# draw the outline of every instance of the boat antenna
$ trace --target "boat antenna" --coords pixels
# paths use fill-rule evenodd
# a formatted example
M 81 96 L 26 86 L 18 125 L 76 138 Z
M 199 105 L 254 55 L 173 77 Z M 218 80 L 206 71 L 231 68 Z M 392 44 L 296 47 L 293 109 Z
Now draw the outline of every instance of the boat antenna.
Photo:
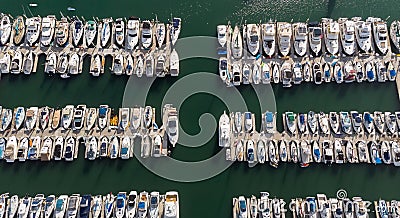
M 64 18 L 64 16 L 62 12 L 60 10 L 59 12 L 62 18 Z
M 28 6 L 27 8 L 30 13 L 32 17 L 34 17 L 30 9 L 29 8 Z
M 22 4 L 21 5 L 23 11 L 23 15 L 27 14 L 26 13 L 24 8 Z
M 67 19 L 70 23 L 71 19 L 69 16 L 68 17 L 67 15 Z
M 12 19 L 14 19 L 12 15 L 10 14 L 7 15 Z
M 384 20 L 387 21 L 391 16 L 390 15 Z
M 86 22 L 84 17 L 82 15 L 81 17 L 84 22 Z
M 307 18 L 306 21 L 307 24 L 309 22 L 309 18 Z

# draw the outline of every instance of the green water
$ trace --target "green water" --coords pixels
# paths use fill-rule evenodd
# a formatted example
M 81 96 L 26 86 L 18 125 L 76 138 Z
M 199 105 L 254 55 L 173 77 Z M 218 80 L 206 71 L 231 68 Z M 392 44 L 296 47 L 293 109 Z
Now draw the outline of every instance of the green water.
M 267 165 L 248 169 L 247 164 L 234 164 L 227 170 L 216 177 L 201 182 L 191 183 L 181 183 L 165 180 L 151 173 L 136 160 L 120 161 L 105 160 L 90 162 L 80 158 L 72 163 L 59 162 L 43 163 L 38 162 L 16 163 L 12 165 L 0 163 L 0 191 L 21 194 L 42 192 L 46 194 L 99 193 L 103 194 L 123 190 L 157 190 L 161 192 L 176 190 L 180 192 L 181 217 L 201 218 L 208 217 L 231 217 L 231 200 L 233 196 L 257 194 L 261 191 L 269 191 L 272 196 L 279 196 L 288 200 L 292 197 L 314 195 L 321 191 L 333 197 L 339 188 L 345 188 L 350 196 L 359 195 L 371 200 L 381 197 L 388 199 L 400 199 L 400 193 L 396 191 L 400 180 L 400 173 L 397 168 L 390 166 L 344 165 L 340 167 L 312 166 L 305 170 L 294 164 L 283 164 L 277 169 L 273 169 Z M 74 0 L 62 1 L 38 0 L 39 7 L 32 9 L 32 13 L 44 16 L 50 14 L 81 15 L 87 18 L 94 16 L 101 17 L 137 16 L 143 18 L 154 18 L 156 13 L 160 21 L 166 21 L 171 15 L 183 17 L 182 37 L 201 35 L 215 36 L 215 25 L 229 21 L 236 22 L 267 20 L 271 18 L 279 20 L 314 20 L 324 17 L 378 16 L 385 18 L 391 15 L 390 20 L 397 18 L 400 1 L 392 0 L 377 0 L 359 1 L 337 0 L 326 1 L 310 0 L 299 1 L 295 0 L 276 1 L 260 0 L 237 1 L 227 0 L 214 1 L 210 0 L 164 1 L 90 0 L 82 1 Z M 93 79 L 88 73 L 88 60 L 85 60 L 84 73 L 78 77 L 63 81 L 55 77 L 48 77 L 42 73 L 43 67 L 38 68 L 38 73 L 28 77 L 23 75 L 4 75 L 0 83 L 0 103 L 6 107 L 40 105 L 59 106 L 84 103 L 91 107 L 106 103 L 113 107 L 120 107 L 127 77 L 115 77 L 107 73 L 99 78 Z M 317 87 L 311 84 L 302 85 L 288 90 L 274 86 L 278 112 L 290 110 L 297 112 L 304 112 L 312 109 L 317 111 L 344 110 L 394 111 L 400 109 L 395 84 L 385 84 L 325 84 Z M 198 119 L 203 112 L 211 112 L 218 117 L 225 108 L 222 102 L 209 94 L 198 94 L 186 100 L 180 110 L 180 123 L 189 134 L 199 133 Z M 174 157 L 183 160 L 198 160 L 211 156 L 217 152 L 217 135 L 204 146 L 195 149 L 178 146 L 174 151 Z M 203 71 L 217 73 L 217 62 L 204 59 L 189 59 L 181 62 L 181 77 L 196 72 Z M 171 78 L 157 80 L 153 86 L 148 103 L 160 109 L 162 96 L 177 79 Z M 1 8 L 4 12 L 18 15 L 23 13 L 21 5 L 27 6 L 31 1 L 2 0 Z M 259 107 L 254 93 L 250 87 L 241 87 L 240 92 L 246 97 L 249 108 L 260 116 Z M 76 8 L 76 12 L 66 12 L 68 5 Z M 82 148 L 79 156 L 83 157 Z M 40 64 L 45 60 L 42 56 Z

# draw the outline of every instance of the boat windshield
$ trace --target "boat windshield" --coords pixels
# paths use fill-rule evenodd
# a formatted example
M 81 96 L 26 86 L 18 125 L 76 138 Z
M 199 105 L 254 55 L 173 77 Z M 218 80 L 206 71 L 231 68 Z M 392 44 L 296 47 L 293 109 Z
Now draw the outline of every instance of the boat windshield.
M 239 204 L 240 210 L 241 212 L 245 212 L 246 210 L 246 205 L 245 201 L 240 201 Z
M 118 198 L 116 204 L 117 204 L 117 208 L 123 208 L 124 206 L 124 200 L 122 198 Z

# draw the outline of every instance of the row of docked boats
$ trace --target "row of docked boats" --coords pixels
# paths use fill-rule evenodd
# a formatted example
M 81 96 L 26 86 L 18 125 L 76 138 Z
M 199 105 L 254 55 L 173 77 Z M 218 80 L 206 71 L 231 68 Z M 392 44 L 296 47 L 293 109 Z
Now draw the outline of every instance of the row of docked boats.
M 318 85 L 324 83 L 337 82 L 335 83 L 370 82 L 378 82 L 395 81 L 399 67 L 398 61 L 394 59 L 390 60 L 379 59 L 371 60 L 348 60 L 344 62 L 337 59 L 330 60 L 318 59 L 311 61 L 286 61 L 282 62 L 266 60 L 261 61 L 243 62 L 238 61 L 230 63 L 226 57 L 220 57 L 219 62 L 219 74 L 221 79 L 228 87 L 233 86 L 238 86 L 242 84 L 275 84 L 282 83 L 283 87 L 292 87 L 292 85 L 298 85 L 304 82 L 313 82 Z
M 265 218 L 269 217 L 280 218 L 285 218 L 287 209 L 285 207 L 286 203 L 285 203 L 284 199 L 280 199 L 276 197 L 270 198 L 268 192 L 260 192 L 260 198 L 255 197 L 254 195 L 249 198 L 244 197 L 246 196 L 241 196 L 233 198 L 233 218 L 256 218 L 260 217 Z
M 400 44 L 399 29 L 399 21 L 393 21 L 388 31 L 387 21 L 380 18 L 372 17 L 368 17 L 365 21 L 360 17 L 355 17 L 351 18 L 339 18 L 337 21 L 329 18 L 322 18 L 320 22 L 298 22 L 294 23 L 269 21 L 268 23 L 236 25 L 232 28 L 230 24 L 217 26 L 217 34 L 219 45 L 227 50 L 228 54 L 235 59 L 239 59 L 245 56 L 245 52 L 252 56 L 256 57 L 262 55 L 266 57 L 285 56 L 293 55 L 297 57 L 303 57 L 309 55 L 313 57 L 323 54 L 336 55 L 342 54 L 350 56 L 360 53 L 377 54 L 384 55 L 391 50 L 390 40 L 394 46 L 398 49 Z
M 16 46 L 23 45 L 21 46 L 37 47 L 35 46 L 46 47 L 54 46 L 61 47 L 67 47 L 70 43 L 77 48 L 91 48 L 95 47 L 108 48 L 111 44 L 127 50 L 142 49 L 149 49 L 153 46 L 162 47 L 168 42 L 175 46 L 181 30 L 181 18 L 174 17 L 167 25 L 159 21 L 149 20 L 141 21 L 139 17 L 119 18 L 115 19 L 111 18 L 85 20 L 75 16 L 71 18 L 66 17 L 62 17 L 59 21 L 54 14 L 42 18 L 39 16 L 27 18 L 23 16 L 19 16 L 12 20 L 12 16 L 5 14 L 0 14 L 1 21 L 0 30 L 0 44 L 7 47 L 11 44 Z
M 16 217 L 23 218 L 29 217 L 34 218 L 109 218 L 113 217 L 120 218 L 179 218 L 179 194 L 175 191 L 168 191 L 163 195 L 156 191 L 150 193 L 143 191 L 139 193 L 135 190 L 128 192 L 120 192 L 116 195 L 109 193 L 107 195 L 73 194 L 69 196 L 64 194 L 59 196 L 51 195 L 38 194 L 33 197 L 27 195 L 23 197 L 16 195 L 9 196 L 8 192 L 0 195 L 0 218 L 12 218 Z
M 164 53 L 149 53 L 145 54 L 140 52 L 134 55 L 130 54 L 129 52 L 113 54 L 111 72 L 116 75 L 135 75 L 141 78 L 143 74 L 147 77 L 164 77 L 165 75 L 178 76 L 179 74 L 179 56 L 174 48 L 168 56 Z M 80 55 L 79 52 L 62 52 L 58 53 L 54 52 L 47 53 L 44 65 L 44 72 L 50 75 L 58 75 L 62 78 L 68 78 L 72 75 L 76 75 L 82 73 L 82 67 L 85 56 Z M 22 73 L 28 75 L 34 71 L 37 57 L 35 53 L 31 50 L 24 53 L 20 50 L 11 50 L 0 53 L 0 73 L 7 73 L 18 74 Z M 97 77 L 104 73 L 104 67 L 106 63 L 106 55 L 101 53 L 98 53 L 90 55 L 90 67 L 89 72 L 92 76 Z

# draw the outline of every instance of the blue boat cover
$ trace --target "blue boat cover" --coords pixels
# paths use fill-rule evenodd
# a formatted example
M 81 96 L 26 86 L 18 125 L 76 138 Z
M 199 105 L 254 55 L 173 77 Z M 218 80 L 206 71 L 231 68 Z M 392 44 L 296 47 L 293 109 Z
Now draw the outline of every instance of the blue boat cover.
M 56 205 L 56 210 L 61 210 L 63 204 L 63 200 L 59 199 L 61 200 L 57 200 Z
M 121 154 L 125 155 L 126 153 L 127 155 L 128 149 L 129 148 L 123 147 L 125 148 L 121 148 Z
M 226 49 L 221 49 L 220 50 L 219 49 L 217 53 L 219 54 L 217 55 L 226 55 L 227 53 Z
M 139 202 L 138 207 L 140 209 L 144 209 L 145 207 L 145 202 Z
M 368 71 L 367 74 L 368 79 L 373 79 L 374 78 L 374 74 L 373 71 Z
M 320 155 L 320 150 L 318 149 L 314 149 L 314 153 L 319 159 Z
M 396 76 L 396 71 L 394 70 L 390 70 L 390 76 L 392 77 Z
M 328 70 L 329 71 L 325 71 L 325 77 L 330 77 L 330 71 Z
M 342 73 L 341 69 L 339 69 L 337 74 L 340 79 L 342 77 Z
M 157 202 L 157 198 L 156 197 L 152 197 L 150 200 L 151 204 L 156 204 Z
M 179 23 L 180 23 L 179 19 L 174 18 L 173 21 L 173 26 L 174 28 L 178 28 L 179 27 Z
M 380 158 L 379 157 L 375 157 L 375 160 L 376 164 L 381 164 L 382 162 Z
M 364 120 L 368 121 L 370 124 L 373 120 L 370 114 L 365 114 L 364 116 Z
M 106 115 L 107 109 L 102 107 L 102 108 L 99 109 L 99 115 L 103 115 L 104 117 L 105 113 Z
M 273 120 L 273 116 L 272 112 L 268 112 L 267 111 L 266 115 L 265 119 L 266 117 L 266 122 L 272 122 Z
M 300 123 L 303 124 L 305 123 L 304 114 L 301 114 L 300 117 Z
M 251 119 L 251 114 L 249 113 L 245 113 L 245 119 Z
M 246 210 L 246 206 L 245 201 L 240 201 L 239 204 L 241 210 Z

